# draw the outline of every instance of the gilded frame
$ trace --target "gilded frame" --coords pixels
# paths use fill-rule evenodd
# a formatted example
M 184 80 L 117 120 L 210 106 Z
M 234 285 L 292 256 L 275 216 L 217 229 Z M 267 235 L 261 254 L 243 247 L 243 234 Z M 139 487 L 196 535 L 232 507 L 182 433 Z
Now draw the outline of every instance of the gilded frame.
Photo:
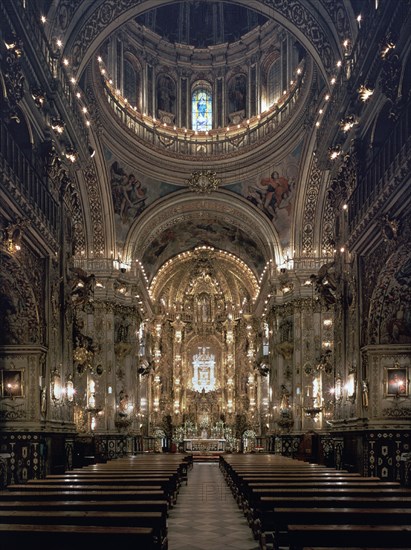
M 9 370 L 5 369 L 0 371 L 1 379 L 1 398 L 9 398 L 24 397 L 23 374 L 23 370 Z

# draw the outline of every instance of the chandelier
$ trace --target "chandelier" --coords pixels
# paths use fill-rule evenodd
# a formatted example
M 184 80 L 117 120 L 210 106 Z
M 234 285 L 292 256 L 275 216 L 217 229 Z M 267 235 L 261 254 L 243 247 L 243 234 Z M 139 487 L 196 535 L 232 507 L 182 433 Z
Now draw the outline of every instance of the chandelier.
M 190 190 L 199 193 L 209 193 L 216 190 L 222 181 L 216 177 L 216 173 L 209 170 L 193 171 L 191 177 L 187 180 Z

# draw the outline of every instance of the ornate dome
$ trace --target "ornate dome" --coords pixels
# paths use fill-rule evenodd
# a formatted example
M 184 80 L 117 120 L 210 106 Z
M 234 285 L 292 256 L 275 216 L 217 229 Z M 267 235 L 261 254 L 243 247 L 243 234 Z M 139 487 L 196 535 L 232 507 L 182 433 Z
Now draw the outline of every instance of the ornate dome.
M 266 17 L 247 7 L 228 3 L 213 1 L 198 0 L 196 1 L 182 1 L 152 9 L 137 18 L 137 22 L 143 25 L 170 42 L 190 45 L 196 48 L 203 48 L 219 44 L 235 42 L 250 31 L 263 24 L 267 21 Z

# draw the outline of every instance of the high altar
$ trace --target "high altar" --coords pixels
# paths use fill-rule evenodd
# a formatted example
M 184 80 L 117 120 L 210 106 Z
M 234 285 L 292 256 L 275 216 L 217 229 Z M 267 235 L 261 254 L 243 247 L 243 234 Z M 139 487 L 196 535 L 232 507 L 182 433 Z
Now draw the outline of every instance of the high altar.
M 215 439 L 194 438 L 190 439 L 184 439 L 183 443 L 185 452 L 225 452 L 226 440 L 224 439 Z

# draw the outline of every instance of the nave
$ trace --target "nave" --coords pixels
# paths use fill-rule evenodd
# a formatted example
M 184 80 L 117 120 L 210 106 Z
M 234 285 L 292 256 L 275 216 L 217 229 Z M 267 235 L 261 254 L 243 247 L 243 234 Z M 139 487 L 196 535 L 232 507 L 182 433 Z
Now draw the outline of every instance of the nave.
M 187 485 L 182 486 L 175 507 L 170 511 L 168 527 L 169 550 L 206 550 L 223 548 L 227 550 L 259 550 L 258 541 L 254 540 L 252 533 L 243 514 L 232 495 L 217 462 L 195 462 L 189 476 Z
M 29 544 L 55 546 L 62 550 L 71 550 L 77 544 L 102 550 L 112 550 L 113 545 L 135 546 L 145 550 L 297 550 L 338 549 L 353 550 L 410 549 L 411 531 L 411 490 L 393 482 L 273 454 L 221 454 L 218 460 L 201 463 L 202 455 L 164 454 L 135 455 L 102 463 L 96 463 L 61 474 L 54 474 L 20 484 L 13 483 L 0 492 L 0 532 L 2 543 L 16 550 L 25 550 Z

